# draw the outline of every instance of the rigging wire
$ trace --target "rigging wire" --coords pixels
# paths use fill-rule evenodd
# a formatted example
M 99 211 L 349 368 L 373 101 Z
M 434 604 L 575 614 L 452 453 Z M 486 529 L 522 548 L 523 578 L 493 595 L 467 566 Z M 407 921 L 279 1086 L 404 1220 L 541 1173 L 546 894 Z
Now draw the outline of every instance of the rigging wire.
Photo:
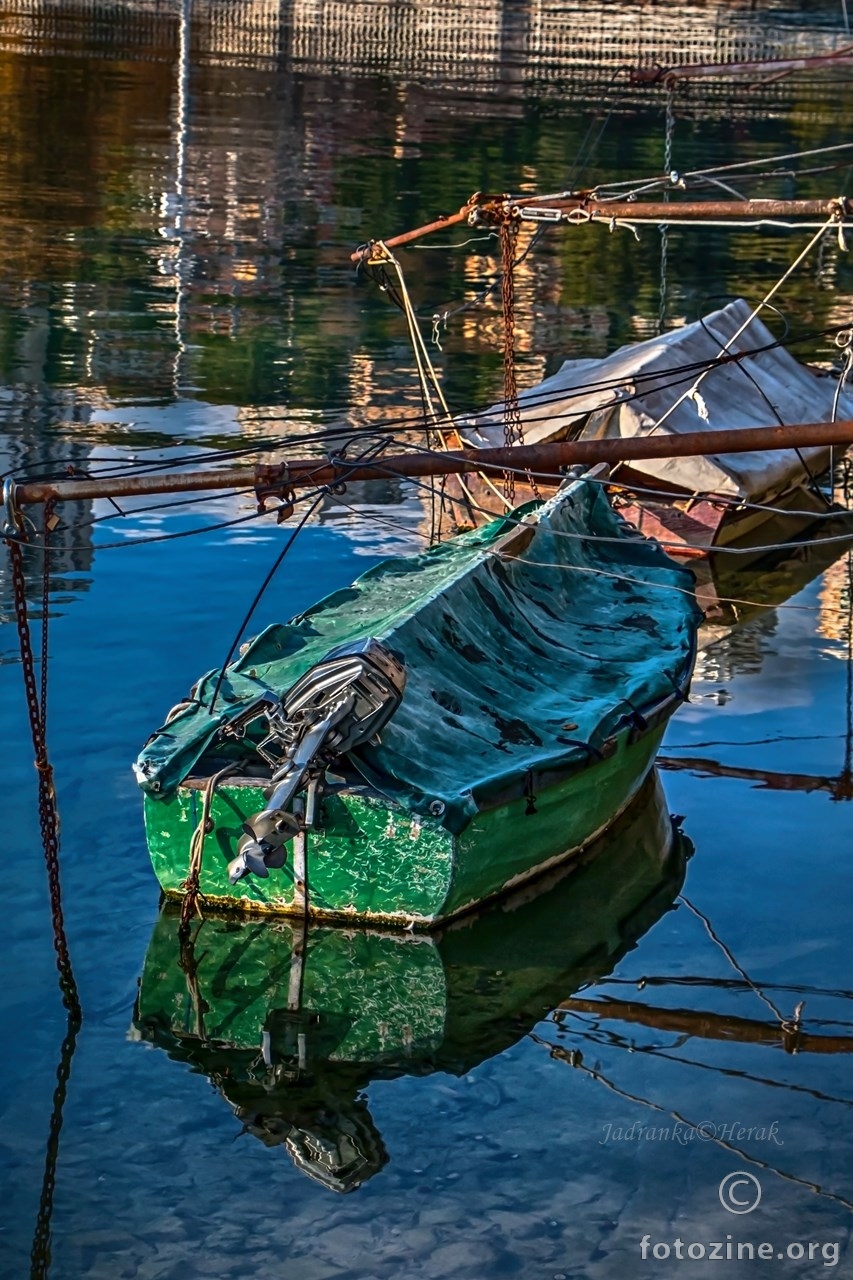
M 758 167 L 817 156 L 853 151 L 853 142 L 849 142 L 764 157 L 753 157 L 747 160 L 688 171 L 680 175 L 685 181 L 695 178 L 717 176 L 747 170 L 751 167 Z M 664 185 L 669 179 L 669 174 L 651 179 L 627 179 L 599 184 L 591 193 L 595 198 L 601 190 L 625 192 L 639 192 Z M 574 193 L 567 191 L 557 194 L 570 198 Z M 767 177 L 788 176 L 786 173 L 778 175 L 771 173 Z
M 234 637 L 225 659 L 220 668 L 208 709 L 209 715 L 213 715 L 215 706 L 226 672 L 241 639 L 256 609 L 280 566 L 293 546 L 303 528 L 324 497 L 326 492 L 324 487 L 317 495 L 303 514 L 274 561 L 254 597 Z
M 599 1083 L 619 1097 L 660 1114 L 668 1116 L 692 1131 L 699 1132 L 703 1124 L 698 1124 L 674 1109 L 670 1109 L 649 1099 L 623 1089 L 605 1075 L 598 1067 L 590 1068 L 584 1064 L 580 1050 L 568 1050 L 533 1032 L 529 1032 L 528 1037 L 532 1042 L 548 1050 L 551 1058 L 565 1062 Z M 799 1177 L 757 1157 L 708 1131 L 704 1140 L 713 1143 L 722 1149 L 755 1166 L 775 1174 L 784 1180 L 806 1188 L 821 1198 L 837 1203 L 848 1209 L 853 1209 L 853 1203 L 841 1196 L 825 1190 L 818 1184 Z
M 716 1065 L 667 1051 L 656 1045 L 644 1045 L 610 1031 L 600 1033 L 596 1027 L 591 1027 L 585 1018 L 572 1010 L 559 1012 L 572 1014 L 573 1024 L 571 1028 L 566 1027 L 564 1022 L 553 1015 L 550 1020 L 564 1033 L 581 1036 L 593 1043 L 634 1053 L 644 1053 L 653 1058 L 719 1074 L 733 1079 L 742 1080 L 787 1092 L 802 1093 L 819 1101 L 845 1106 L 853 1107 L 853 1099 L 827 1093 L 807 1086 L 757 1075 L 741 1069 Z
M 629 403 L 643 396 L 645 383 L 658 383 L 656 390 L 663 391 L 674 388 L 692 376 L 768 352 L 846 333 L 850 330 L 848 324 L 791 335 L 741 351 L 690 362 L 662 370 L 637 371 L 631 376 L 638 389 L 633 394 L 621 396 L 621 402 Z M 266 452 L 281 452 L 282 436 L 276 435 L 230 448 L 190 453 L 164 459 L 128 460 L 75 473 L 82 478 L 118 478 L 166 472 L 190 464 L 198 466 L 249 457 Z M 286 442 L 293 447 L 327 444 L 361 438 L 367 433 L 376 434 L 423 432 L 428 421 L 426 417 L 409 415 L 383 419 L 379 422 L 360 427 L 338 425 L 316 431 L 286 437 Z M 624 387 L 624 379 L 611 377 L 590 380 L 564 391 L 537 392 L 535 386 L 523 392 L 525 421 L 532 423 L 547 421 L 550 415 L 545 412 L 552 404 Z M 487 408 L 471 411 L 453 410 L 465 427 L 482 419 L 490 419 L 501 408 L 499 403 Z M 69 479 L 68 467 L 29 474 L 27 480 L 33 483 L 49 483 Z M 528 413 L 529 408 L 543 410 L 538 418 Z
M 525 565 L 607 577 L 633 584 L 649 586 L 655 589 L 694 595 L 692 589 L 667 583 L 653 582 L 630 575 L 588 566 L 534 560 L 527 555 L 515 556 L 508 552 L 501 555 L 504 560 L 521 560 Z M 825 538 L 797 540 L 755 548 L 717 548 L 715 554 L 727 551 L 733 554 L 752 554 L 820 545 L 850 544 L 851 533 Z M 797 605 L 783 603 L 769 606 L 767 602 L 720 595 L 719 603 L 767 609 L 771 608 L 816 613 L 827 606 Z M 624 544 L 623 537 L 575 533 L 565 530 L 552 530 L 552 535 L 584 543 Z M 476 509 L 509 525 L 522 525 L 525 518 L 509 514 L 496 517 L 492 513 L 474 503 Z M 413 477 L 405 477 L 391 468 L 384 468 L 389 476 L 406 480 L 416 488 L 430 489 L 429 482 Z M 520 477 L 528 473 L 517 467 L 516 472 Z M 380 463 L 375 463 L 376 469 L 383 469 Z M 841 606 L 834 611 L 843 612 Z
M 709 987 L 727 990 L 748 990 L 748 984 L 736 978 L 705 977 L 700 975 L 663 974 L 665 975 L 643 975 L 639 979 L 611 975 L 596 981 L 595 986 L 628 986 L 639 989 L 662 986 Z M 847 1000 L 853 1000 L 853 990 L 820 987 L 811 984 L 771 982 L 762 983 L 765 990 L 775 990 Z
M 709 919 L 685 894 L 680 893 L 677 900 L 687 908 L 689 912 L 701 922 L 709 938 L 720 950 L 729 964 L 755 995 L 769 1010 L 784 1029 L 790 1027 L 791 1023 L 757 985 L 738 962 L 729 948 L 717 935 Z M 799 1013 L 796 1012 L 793 1019 L 794 1024 L 799 1023 Z M 801 1010 L 802 1002 L 796 1007 Z
M 216 492 L 212 491 L 191 497 L 169 500 L 140 507 L 136 506 L 128 510 L 111 511 L 87 520 L 78 520 L 74 522 L 73 529 L 88 527 L 122 518 L 130 518 L 192 505 L 216 502 L 251 496 L 256 491 L 252 488 Z

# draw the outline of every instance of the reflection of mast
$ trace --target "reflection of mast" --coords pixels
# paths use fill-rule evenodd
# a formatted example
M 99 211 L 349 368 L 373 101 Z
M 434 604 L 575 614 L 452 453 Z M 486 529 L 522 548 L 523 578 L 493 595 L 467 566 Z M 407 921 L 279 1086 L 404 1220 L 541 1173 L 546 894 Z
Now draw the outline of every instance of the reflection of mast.
M 591 1015 L 598 1019 L 635 1023 L 684 1036 L 755 1044 L 784 1049 L 788 1052 L 853 1053 L 853 1036 L 817 1035 L 775 1023 L 693 1009 L 653 1007 L 643 1002 L 618 1000 L 610 998 L 596 999 L 574 997 L 561 1002 L 555 1021 L 562 1021 L 561 1015 L 568 1013 Z
M 185 287 L 187 269 L 185 207 L 185 174 L 188 133 L 188 121 L 192 0 L 180 0 L 178 60 L 177 67 L 174 152 L 175 160 L 173 193 L 164 194 L 160 207 L 165 223 L 160 227 L 161 235 L 174 241 L 173 269 L 175 281 L 175 300 L 174 315 L 175 349 L 172 379 L 174 397 L 179 399 L 181 374 L 181 359 L 184 353 Z
M 738 779 L 752 782 L 758 787 L 768 790 L 810 792 L 821 790 L 827 791 L 834 800 L 853 799 L 853 779 L 847 763 L 839 775 L 833 777 L 799 774 L 761 769 L 725 765 L 720 762 L 699 757 L 663 757 L 658 760 L 658 767 L 667 770 L 684 770 L 701 777 L 721 777 Z
M 177 399 L 180 391 L 181 358 L 185 348 L 183 340 L 186 260 L 185 191 L 185 170 L 188 124 L 188 107 L 190 39 L 192 0 L 181 0 L 178 72 L 176 162 L 176 221 L 177 243 L 175 324 L 176 347 L 173 378 L 173 390 Z

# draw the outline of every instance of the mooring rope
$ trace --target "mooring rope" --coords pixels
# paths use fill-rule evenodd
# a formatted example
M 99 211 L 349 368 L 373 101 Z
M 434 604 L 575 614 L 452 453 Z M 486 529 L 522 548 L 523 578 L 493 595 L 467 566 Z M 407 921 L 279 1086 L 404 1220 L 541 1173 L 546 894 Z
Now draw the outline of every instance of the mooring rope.
M 463 442 L 453 421 L 440 381 L 425 344 L 405 281 L 401 264 L 382 241 L 378 241 L 373 247 L 373 258 L 370 265 L 389 264 L 394 267 L 399 291 L 395 300 L 405 316 L 415 359 L 423 406 L 428 446 L 430 426 L 437 434 L 442 450 L 447 451 L 450 447 L 448 435 L 442 424 L 442 418 L 459 441 Z M 479 472 L 478 477 L 502 503 L 507 510 L 511 510 L 514 504 L 485 473 Z M 461 476 L 456 476 L 456 482 L 473 517 L 476 506 L 472 493 Z M 432 401 L 430 387 L 435 395 L 441 408 L 442 417 L 437 413 Z M 440 493 L 442 512 L 444 507 L 444 482 Z M 388 288 L 389 296 L 394 296 Z M 433 317 L 434 327 L 437 320 Z
M 210 813 L 214 793 L 217 786 L 224 777 L 238 768 L 238 762 L 231 762 L 209 777 L 204 784 L 201 816 L 191 839 L 188 872 L 182 886 L 184 893 L 181 905 L 179 936 L 182 940 L 188 937 L 193 916 L 203 919 L 198 899 L 203 896 L 200 890 L 200 877 L 203 863 L 204 839 L 214 828 Z
M 720 347 L 720 355 L 727 354 L 737 340 L 795 271 L 828 231 L 834 226 L 841 228 L 833 214 L 820 228 L 805 247 L 730 338 Z M 707 412 L 699 394 L 699 386 L 713 367 L 713 364 L 696 378 L 692 385 L 673 402 L 649 429 L 649 434 L 658 430 L 680 405 L 688 399 L 694 399 L 700 417 L 707 419 Z

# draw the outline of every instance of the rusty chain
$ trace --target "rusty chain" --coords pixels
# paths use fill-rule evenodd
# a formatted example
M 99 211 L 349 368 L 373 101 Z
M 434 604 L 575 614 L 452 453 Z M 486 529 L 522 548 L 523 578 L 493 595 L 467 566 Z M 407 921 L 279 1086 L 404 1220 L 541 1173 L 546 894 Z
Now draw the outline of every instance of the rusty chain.
M 499 229 L 502 261 L 501 290 L 503 328 L 504 404 L 504 442 L 507 447 L 526 443 L 520 414 L 515 363 L 515 298 L 514 279 L 515 257 L 519 226 L 518 216 L 508 211 L 501 220 Z M 503 492 L 508 503 L 515 503 L 515 471 L 508 470 L 503 473 Z M 528 470 L 527 479 L 537 499 L 540 495 L 535 479 Z
M 31 1263 L 30 1280 L 47 1280 L 52 1259 L 51 1242 L 51 1223 L 60 1137 L 63 1120 L 63 1109 L 81 1020 L 69 1011 L 67 1029 L 60 1053 L 60 1058 L 57 1068 L 52 1110 L 45 1156 L 42 1188 L 30 1256 Z
M 48 696 L 48 645 L 50 566 L 50 535 L 55 523 L 51 502 L 47 502 L 44 511 L 44 555 L 41 598 L 42 612 L 40 680 L 37 685 L 28 614 L 21 535 L 13 530 L 7 538 L 20 656 L 38 780 L 39 816 L 49 887 L 55 949 L 61 994 L 67 1013 L 67 1026 L 58 1064 L 39 1206 L 31 1249 L 31 1280 L 42 1280 L 48 1276 L 51 1262 L 51 1223 L 63 1110 L 82 1013 L 64 928 L 59 871 L 59 823 L 52 769 L 48 757 L 46 739 Z
M 50 556 L 50 533 L 53 526 L 52 503 L 46 503 L 44 513 L 44 558 L 42 592 L 42 610 L 41 679 L 37 686 L 30 631 L 21 542 L 13 537 L 7 540 L 22 669 L 38 780 L 39 817 L 49 888 L 56 959 L 63 1002 L 71 1018 L 80 1021 L 81 1009 L 65 933 L 59 870 L 59 824 L 52 767 L 48 758 L 46 738 L 48 671 L 48 632 Z

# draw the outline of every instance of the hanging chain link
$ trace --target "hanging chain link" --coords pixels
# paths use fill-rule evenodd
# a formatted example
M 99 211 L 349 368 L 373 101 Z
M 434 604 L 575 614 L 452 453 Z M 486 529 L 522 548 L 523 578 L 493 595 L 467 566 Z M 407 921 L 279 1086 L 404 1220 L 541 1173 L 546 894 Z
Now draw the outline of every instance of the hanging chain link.
M 45 503 L 43 550 L 41 660 L 40 680 L 37 685 L 28 613 L 21 541 L 14 534 L 7 539 L 22 670 L 38 780 L 39 818 L 47 871 L 59 984 L 68 1019 L 57 1071 L 39 1206 L 31 1249 L 31 1277 L 35 1280 L 46 1280 L 51 1266 L 51 1223 L 63 1110 L 82 1014 L 64 929 L 59 871 L 59 824 L 52 769 L 47 755 L 46 732 L 48 697 L 48 640 L 50 573 L 50 535 L 55 523 L 51 501 Z
M 519 409 L 515 359 L 515 303 L 514 274 L 516 246 L 520 223 L 516 216 L 508 215 L 499 223 L 502 264 L 501 288 L 503 335 L 504 397 L 504 442 L 507 447 L 525 443 L 524 433 Z M 503 493 L 508 503 L 515 503 L 515 471 L 508 470 L 503 473 Z M 537 499 L 541 496 L 532 473 L 527 471 L 527 479 Z
M 666 81 L 665 118 L 664 159 L 664 173 L 668 178 L 672 172 L 672 149 L 674 129 L 674 107 L 675 81 Z M 664 198 L 666 199 L 668 193 L 664 190 Z
M 38 1213 L 32 1241 L 30 1257 L 31 1261 L 30 1280 L 47 1280 L 52 1259 L 51 1242 L 51 1223 L 60 1137 L 63 1121 L 63 1112 L 80 1023 L 80 1019 L 69 1010 L 67 1031 L 61 1048 L 53 1097 L 53 1104 L 45 1155 L 45 1164 Z
M 659 302 L 657 331 L 659 335 L 664 332 L 666 323 L 668 279 L 668 238 L 669 230 L 667 224 L 661 224 L 659 228 L 660 243 Z
M 504 442 L 507 447 L 523 442 L 523 431 L 520 417 L 514 353 L 515 345 L 514 276 L 515 251 L 518 233 L 518 221 L 507 216 L 500 224 L 500 239 L 502 263 L 501 291 L 503 330 L 504 409 Z M 513 504 L 515 495 L 515 472 L 507 469 L 503 476 L 503 490 L 507 501 Z
M 56 957 L 63 1003 L 72 1019 L 81 1020 L 81 1009 L 65 933 L 59 870 L 59 823 L 52 767 L 48 760 L 46 732 L 48 674 L 48 629 L 50 562 L 50 534 L 53 523 L 52 503 L 47 502 L 44 511 L 44 559 L 42 589 L 42 633 L 40 686 L 36 682 L 34 657 L 31 641 L 21 543 L 13 539 L 7 540 L 22 668 L 38 781 L 39 817 L 48 880 Z

